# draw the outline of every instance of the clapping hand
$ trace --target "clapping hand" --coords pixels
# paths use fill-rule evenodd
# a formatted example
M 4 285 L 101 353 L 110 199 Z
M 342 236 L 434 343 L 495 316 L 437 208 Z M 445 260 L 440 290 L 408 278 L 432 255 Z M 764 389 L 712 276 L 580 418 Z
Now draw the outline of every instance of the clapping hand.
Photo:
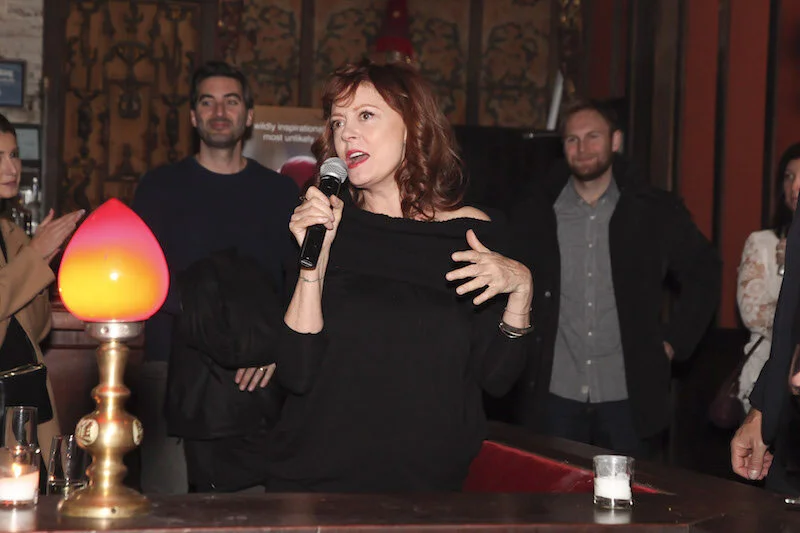
M 51 209 L 43 221 L 39 224 L 35 234 L 29 245 L 34 249 L 42 256 L 45 261 L 49 263 L 58 252 L 63 244 L 75 229 L 77 224 L 84 214 L 84 210 L 75 211 L 58 218 L 54 220 L 54 211 Z

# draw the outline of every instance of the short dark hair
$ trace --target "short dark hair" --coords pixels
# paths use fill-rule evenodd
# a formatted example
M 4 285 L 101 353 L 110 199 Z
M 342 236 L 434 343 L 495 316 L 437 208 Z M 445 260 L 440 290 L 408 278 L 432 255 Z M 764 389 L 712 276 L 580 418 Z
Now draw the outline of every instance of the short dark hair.
M 573 116 L 584 111 L 593 111 L 599 114 L 608 123 L 610 130 L 610 134 L 621 129 L 617 114 L 610 106 L 600 101 L 588 99 L 590 100 L 577 100 L 568 105 L 562 112 L 559 130 L 562 135 L 564 132 L 564 128 L 568 120 Z
M 11 133 L 16 139 L 16 131 L 14 127 L 8 119 L 2 114 L 0 114 L 0 133 Z
M 242 90 L 242 95 L 246 109 L 252 109 L 254 106 L 254 99 L 251 87 L 247 78 L 241 70 L 223 61 L 209 61 L 196 69 L 193 75 L 192 79 L 190 95 L 190 101 L 191 109 L 195 109 L 198 101 L 199 96 L 198 92 L 200 84 L 205 80 L 212 77 L 225 77 L 234 79 L 240 83 Z

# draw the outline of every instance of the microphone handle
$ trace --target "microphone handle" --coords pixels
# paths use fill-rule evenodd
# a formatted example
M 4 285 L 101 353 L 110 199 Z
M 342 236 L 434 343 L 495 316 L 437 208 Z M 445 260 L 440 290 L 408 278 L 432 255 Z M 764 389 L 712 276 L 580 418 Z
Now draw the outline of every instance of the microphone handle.
M 327 230 L 325 226 L 321 224 L 316 224 L 308 228 L 304 239 L 301 248 L 299 263 L 301 267 L 311 269 L 315 268 L 320 254 L 325 235 Z M 340 181 L 334 177 L 327 176 L 323 176 L 320 181 L 319 190 L 327 197 L 334 195 L 338 195 L 341 185 Z

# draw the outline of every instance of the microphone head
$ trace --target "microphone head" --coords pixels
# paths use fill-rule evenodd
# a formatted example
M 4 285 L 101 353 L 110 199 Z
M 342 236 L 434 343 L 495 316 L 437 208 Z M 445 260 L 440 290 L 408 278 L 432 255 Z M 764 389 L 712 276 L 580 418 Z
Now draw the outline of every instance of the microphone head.
M 343 183 L 347 178 L 348 174 L 346 165 L 344 161 L 337 157 L 332 157 L 325 160 L 320 167 L 320 178 L 329 177 L 334 177 L 339 183 Z

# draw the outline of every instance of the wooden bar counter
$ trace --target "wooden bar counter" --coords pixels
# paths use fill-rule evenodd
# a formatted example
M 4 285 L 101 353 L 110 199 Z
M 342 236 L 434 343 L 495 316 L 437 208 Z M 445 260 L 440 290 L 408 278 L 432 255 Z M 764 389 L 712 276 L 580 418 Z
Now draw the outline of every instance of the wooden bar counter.
M 524 430 L 492 422 L 488 441 L 473 465 L 463 493 L 446 494 L 243 494 L 235 495 L 215 494 L 151 497 L 154 507 L 151 514 L 142 518 L 104 521 L 66 518 L 57 513 L 57 497 L 43 495 L 34 510 L 0 510 L 0 531 L 145 531 L 149 532 L 286 531 L 297 532 L 372 531 L 445 532 L 453 531 L 542 532 L 635 531 L 658 532 L 800 532 L 800 512 L 786 506 L 781 497 L 752 486 L 646 462 L 636 462 L 634 508 L 628 512 L 599 511 L 592 503 L 591 469 L 593 456 L 604 451 L 593 447 L 562 440 L 535 436 Z M 54 306 L 54 329 L 45 358 L 50 370 L 63 431 L 70 432 L 78 418 L 94 408 L 88 392 L 97 380 L 93 341 L 82 333 L 83 326 L 58 305 Z M 141 358 L 141 342 L 134 342 L 129 371 L 134 371 Z
M 593 506 L 590 485 L 586 485 L 593 456 L 602 450 L 561 440 L 533 436 L 522 430 L 492 423 L 490 445 L 499 445 L 510 461 L 496 467 L 498 479 L 485 479 L 486 485 L 515 484 L 521 480 L 536 483 L 537 477 L 546 477 L 553 492 L 510 493 L 470 492 L 443 494 L 346 495 L 342 494 L 206 494 L 153 497 L 154 512 L 142 518 L 102 521 L 61 517 L 56 510 L 58 498 L 50 496 L 41 497 L 34 511 L 0 511 L 0 530 L 33 531 L 95 531 L 99 530 L 165 532 L 267 531 L 316 532 L 352 531 L 367 532 L 388 530 L 422 532 L 477 531 L 518 532 L 583 532 L 604 530 L 662 532 L 783 532 L 800 531 L 800 512 L 787 508 L 778 496 L 743 484 L 646 463 L 638 463 L 635 478 L 641 490 L 660 491 L 656 493 L 635 493 L 635 507 L 629 512 L 602 511 Z M 554 474 L 552 468 L 563 471 L 563 475 Z

